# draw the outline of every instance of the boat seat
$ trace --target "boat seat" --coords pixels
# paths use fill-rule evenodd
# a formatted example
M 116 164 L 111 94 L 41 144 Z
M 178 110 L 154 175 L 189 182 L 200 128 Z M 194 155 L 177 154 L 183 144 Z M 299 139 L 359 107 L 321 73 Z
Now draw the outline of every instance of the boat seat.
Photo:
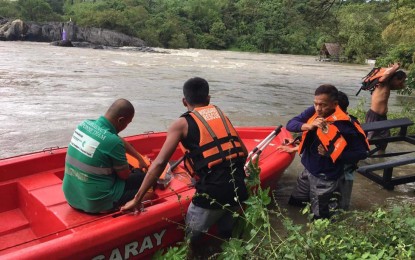
M 69 228 L 84 222 L 94 219 L 100 216 L 83 213 L 72 208 L 66 201 L 62 188 L 62 180 L 57 175 L 60 171 L 60 170 L 28 176 L 19 180 L 20 186 L 37 201 L 48 211 L 54 216 L 54 218 L 65 226 Z
M 22 186 L 24 188 L 29 191 L 30 191 L 49 186 L 60 184 L 62 183 L 62 180 L 57 176 L 56 175 L 56 171 L 50 171 L 50 172 L 31 175 L 22 178 L 18 181 Z

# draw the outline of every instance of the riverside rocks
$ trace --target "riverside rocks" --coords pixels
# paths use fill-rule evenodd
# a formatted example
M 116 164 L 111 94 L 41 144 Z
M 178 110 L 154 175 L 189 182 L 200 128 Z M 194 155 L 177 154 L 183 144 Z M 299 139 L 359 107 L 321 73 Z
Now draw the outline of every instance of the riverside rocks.
M 100 49 L 111 48 L 115 48 L 127 46 L 132 47 L 137 51 L 156 52 L 153 48 L 147 47 L 145 42 L 141 39 L 106 29 L 79 27 L 74 22 L 70 21 L 64 23 L 58 22 L 50 22 L 42 24 L 33 22 L 25 22 L 19 19 L 15 20 L 3 19 L 0 18 L 0 40 L 7 41 L 14 41 L 18 40 L 25 41 L 48 42 L 55 46 L 72 47 L 80 47 Z
M 11 21 L 9 21 L 5 19 L 1 19 L 0 22 L 0 40 L 8 40 L 12 41 L 19 40 L 23 40 L 28 31 L 29 27 L 29 26 L 19 19 Z

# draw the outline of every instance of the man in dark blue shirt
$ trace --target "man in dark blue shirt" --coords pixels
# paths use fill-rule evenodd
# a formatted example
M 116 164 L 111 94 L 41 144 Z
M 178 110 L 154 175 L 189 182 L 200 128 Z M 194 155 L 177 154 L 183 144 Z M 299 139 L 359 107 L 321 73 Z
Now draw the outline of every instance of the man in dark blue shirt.
M 336 192 L 338 188 L 340 178 L 343 176 L 345 163 L 357 163 L 358 161 L 367 157 L 367 147 L 364 133 L 358 129 L 351 121 L 349 116 L 340 109 L 338 105 L 338 91 L 333 85 L 322 85 L 315 90 L 314 107 L 309 107 L 299 115 L 288 121 L 286 128 L 290 131 L 295 132 L 303 132 L 303 136 L 299 148 L 302 163 L 305 168 L 299 177 L 297 186 L 292 194 L 291 202 L 296 199 L 301 200 L 301 198 L 310 198 L 311 208 L 315 218 L 327 218 L 331 216 L 331 211 L 337 208 Z

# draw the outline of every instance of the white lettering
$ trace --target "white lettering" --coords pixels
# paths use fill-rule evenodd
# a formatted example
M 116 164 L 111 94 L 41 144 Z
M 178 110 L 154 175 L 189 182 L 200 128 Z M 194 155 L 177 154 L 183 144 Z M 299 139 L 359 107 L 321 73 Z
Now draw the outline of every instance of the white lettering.
M 138 242 L 136 241 L 133 242 L 125 245 L 125 255 L 124 259 L 129 259 L 130 257 L 130 252 L 132 256 L 134 256 L 138 255 L 137 246 L 138 248 Z
M 76 128 L 75 132 L 72 137 L 70 144 L 72 146 L 80 152 L 89 157 L 92 158 L 96 150 L 100 143 L 87 135 L 80 130 Z
M 216 109 L 214 108 L 207 108 L 209 109 L 204 109 L 199 111 L 199 112 L 206 121 L 212 120 L 220 118 L 220 117 Z
M 146 236 L 143 240 L 139 253 L 141 254 L 144 250 L 148 249 L 152 249 L 153 247 L 153 246 L 150 236 Z
M 167 231 L 165 229 L 161 231 L 160 234 L 156 233 L 153 234 L 156 239 L 156 244 L 157 246 L 161 245 L 162 240 L 162 236 L 163 237 L 165 232 Z
M 114 249 L 113 248 L 111 255 L 109 259 L 112 260 L 122 260 L 122 257 L 120 252 L 118 248 Z
M 92 134 L 97 137 L 101 139 L 101 140 L 105 140 L 106 138 L 105 134 L 106 134 L 107 131 L 101 128 L 89 121 L 85 121 L 79 126 L 85 129 Z
M 129 259 L 138 255 L 142 253 L 146 250 L 149 249 L 153 249 L 154 245 L 154 241 L 156 246 L 160 246 L 162 244 L 162 240 L 166 232 L 166 229 L 164 229 L 159 233 L 155 233 L 151 235 L 153 236 L 148 236 L 144 237 L 141 246 L 139 253 L 137 250 L 139 245 L 139 241 L 134 241 L 130 243 L 124 245 L 124 258 L 122 258 L 122 255 L 119 248 L 114 248 L 111 252 L 111 254 L 108 259 L 110 260 L 114 260 Z M 94 260 L 104 260 L 106 259 L 105 255 L 98 255 L 91 259 Z M 154 237 L 155 241 L 152 240 L 152 237 Z

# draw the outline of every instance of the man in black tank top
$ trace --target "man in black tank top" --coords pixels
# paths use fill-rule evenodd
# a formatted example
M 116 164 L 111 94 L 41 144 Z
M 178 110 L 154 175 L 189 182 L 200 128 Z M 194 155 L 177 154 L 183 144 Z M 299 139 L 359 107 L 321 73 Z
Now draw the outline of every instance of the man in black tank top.
M 194 170 L 196 181 L 196 193 L 189 207 L 186 218 L 186 234 L 192 245 L 196 243 L 204 232 L 207 232 L 212 225 L 217 224 L 219 235 L 228 239 L 231 235 L 235 220 L 232 216 L 232 211 L 237 210 L 241 202 L 248 198 L 248 193 L 244 180 L 245 176 L 244 167 L 246 160 L 247 150 L 230 122 L 217 107 L 210 105 L 209 86 L 208 82 L 201 78 L 195 77 L 186 81 L 183 87 L 184 98 L 181 100 L 188 111 L 172 123 L 168 130 L 166 140 L 157 157 L 151 165 L 139 190 L 134 199 L 127 203 L 121 210 L 128 211 L 139 207 L 144 196 L 148 190 L 157 180 L 162 173 L 171 157 L 179 144 L 190 153 L 186 164 Z M 215 135 L 214 142 L 204 142 L 209 139 L 212 131 Z M 217 153 L 211 152 L 212 143 L 216 148 Z M 230 206 L 223 210 L 225 204 Z M 233 159 L 225 160 L 229 157 Z

